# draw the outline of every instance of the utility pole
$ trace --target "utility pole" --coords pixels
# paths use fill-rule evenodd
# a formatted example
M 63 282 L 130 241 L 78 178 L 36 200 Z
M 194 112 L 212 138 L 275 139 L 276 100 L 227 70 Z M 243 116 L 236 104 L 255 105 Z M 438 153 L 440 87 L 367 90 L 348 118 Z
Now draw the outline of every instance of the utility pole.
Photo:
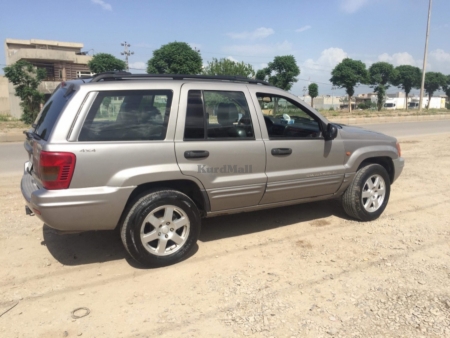
M 422 78 L 420 94 L 419 107 L 419 112 L 422 112 L 423 99 L 424 91 L 425 75 L 426 71 L 426 67 L 428 50 L 429 30 L 430 26 L 431 12 L 432 4 L 432 0 L 429 0 L 428 19 L 427 24 L 426 37 L 425 48 L 423 64 L 422 74 Z
M 124 52 L 121 52 L 121 55 L 125 55 L 126 68 L 127 72 L 129 70 L 129 66 L 128 57 L 134 54 L 135 53 L 128 50 L 128 48 L 132 45 L 128 44 L 125 40 L 125 42 L 120 44 L 123 46 L 124 46 Z

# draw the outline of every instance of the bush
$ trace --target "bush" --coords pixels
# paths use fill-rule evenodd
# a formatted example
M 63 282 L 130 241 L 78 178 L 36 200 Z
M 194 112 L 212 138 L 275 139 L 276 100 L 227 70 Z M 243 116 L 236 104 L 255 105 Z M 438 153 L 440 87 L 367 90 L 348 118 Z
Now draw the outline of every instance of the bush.
M 372 103 L 368 102 L 366 103 L 362 103 L 358 105 L 358 108 L 361 109 L 365 110 L 368 109 L 372 108 Z
M 330 111 L 334 111 L 335 110 L 334 107 L 330 107 L 329 110 Z

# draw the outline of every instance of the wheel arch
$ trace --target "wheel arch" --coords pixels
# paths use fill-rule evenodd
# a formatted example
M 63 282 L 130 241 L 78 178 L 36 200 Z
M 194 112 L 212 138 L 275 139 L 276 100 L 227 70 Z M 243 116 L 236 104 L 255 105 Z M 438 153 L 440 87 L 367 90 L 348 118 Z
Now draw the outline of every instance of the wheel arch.
M 185 194 L 193 200 L 199 210 L 202 217 L 204 217 L 210 210 L 210 203 L 209 198 L 205 190 L 200 187 L 196 182 L 188 179 L 177 179 L 173 180 L 169 180 L 153 182 L 149 182 L 138 185 L 129 196 L 119 221 L 118 226 L 123 222 L 123 220 L 134 201 L 144 194 L 148 192 L 164 189 L 171 189 L 179 191 Z
M 375 146 L 361 147 L 354 151 L 348 159 L 345 166 L 347 167 L 348 172 L 356 173 L 360 169 L 368 164 L 378 164 L 384 167 L 388 173 L 390 179 L 390 183 L 393 183 L 395 179 L 395 169 L 393 159 L 397 159 L 398 157 L 397 149 L 390 145 L 383 145 L 379 146 Z
M 381 165 L 387 172 L 390 180 L 391 185 L 393 183 L 395 175 L 395 171 L 393 162 L 391 157 L 386 156 L 379 156 L 375 157 L 370 157 L 363 160 L 361 162 L 358 167 L 356 171 L 357 171 L 366 166 L 370 164 L 377 164 Z

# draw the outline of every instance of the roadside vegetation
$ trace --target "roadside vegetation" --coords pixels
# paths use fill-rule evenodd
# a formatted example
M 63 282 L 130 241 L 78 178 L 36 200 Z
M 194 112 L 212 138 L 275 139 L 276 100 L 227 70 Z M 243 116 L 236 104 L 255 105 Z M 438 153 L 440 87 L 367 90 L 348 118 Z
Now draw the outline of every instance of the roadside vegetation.
M 401 109 L 395 110 L 383 110 L 379 111 L 375 109 L 357 109 L 350 112 L 346 110 L 319 110 L 322 115 L 328 118 L 333 118 L 340 117 L 345 118 L 378 117 L 389 117 L 412 116 L 419 116 L 444 115 L 450 115 L 450 109 L 423 109 L 420 114 L 417 109 L 411 110 L 405 110 Z
M 0 115 L 0 131 L 6 131 L 16 129 L 24 130 L 30 128 L 31 125 L 25 123 L 19 119 L 14 118 L 8 115 Z
M 301 71 L 293 55 L 274 56 L 273 61 L 267 63 L 267 67 L 255 71 L 251 64 L 225 58 L 219 59 L 215 58 L 204 64 L 199 50 L 184 42 L 175 41 L 164 45 L 153 51 L 153 55 L 147 62 L 147 74 L 192 74 L 238 76 L 250 77 L 266 81 L 288 92 L 297 81 Z M 355 97 L 355 89 L 360 85 L 369 85 L 377 95 L 377 103 L 360 103 L 353 115 L 358 116 L 385 116 L 418 115 L 416 110 L 407 110 L 383 111 L 386 100 L 386 89 L 396 87 L 405 92 L 405 99 L 406 103 L 412 89 L 420 89 L 422 74 L 420 68 L 407 65 L 394 66 L 386 62 L 378 62 L 373 64 L 368 68 L 363 61 L 344 58 L 331 72 L 330 81 L 335 88 L 344 89 L 347 95 L 344 101 L 348 103 Z M 15 64 L 4 68 L 5 75 L 16 87 L 16 96 L 20 97 L 23 113 L 21 120 L 28 124 L 33 122 L 43 101 L 43 96 L 37 89 L 40 83 L 45 78 L 45 69 L 37 68 L 25 61 L 19 61 Z M 448 110 L 428 109 L 433 95 L 436 91 L 443 91 L 450 98 L 450 76 L 437 72 L 427 72 L 425 76 L 425 98 L 428 98 L 428 105 L 421 115 L 447 114 Z M 126 69 L 126 63 L 110 54 L 100 53 L 95 55 L 88 65 L 92 73 L 120 70 Z M 312 106 L 319 93 L 319 86 L 315 83 L 309 83 L 308 92 L 312 99 Z M 343 111 L 323 111 L 324 116 L 343 116 Z M 347 104 L 349 114 L 352 110 L 352 104 Z M 450 99 L 445 106 L 450 110 Z M 11 124 L 16 126 L 18 121 Z

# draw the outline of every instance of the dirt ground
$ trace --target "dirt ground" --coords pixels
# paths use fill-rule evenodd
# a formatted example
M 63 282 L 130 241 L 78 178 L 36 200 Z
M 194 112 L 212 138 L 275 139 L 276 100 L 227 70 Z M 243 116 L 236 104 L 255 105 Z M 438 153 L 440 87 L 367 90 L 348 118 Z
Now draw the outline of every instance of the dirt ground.
M 319 202 L 204 220 L 202 233 L 196 249 L 188 259 L 173 266 L 155 269 L 144 269 L 129 259 L 116 233 L 112 231 L 59 236 L 34 217 L 26 216 L 19 186 L 20 176 L 0 177 L 0 314 L 17 304 L 14 308 L 0 316 L 0 337 L 242 337 L 450 337 L 450 134 L 401 139 L 406 165 L 404 172 L 392 188 L 389 205 L 379 220 L 364 224 L 348 219 L 336 201 Z M 79 307 L 87 307 L 91 314 L 79 319 L 73 319 L 70 312 Z

